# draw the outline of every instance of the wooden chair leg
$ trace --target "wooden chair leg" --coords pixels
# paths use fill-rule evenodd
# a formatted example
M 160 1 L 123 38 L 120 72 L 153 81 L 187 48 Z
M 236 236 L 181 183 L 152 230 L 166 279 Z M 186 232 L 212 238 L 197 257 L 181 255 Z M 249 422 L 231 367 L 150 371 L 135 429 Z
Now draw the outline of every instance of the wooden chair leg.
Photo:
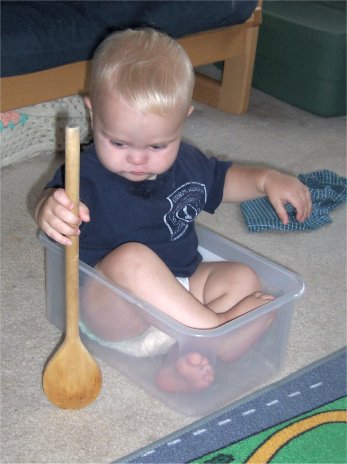
M 244 28 L 237 38 L 242 50 L 224 61 L 224 65 L 222 81 L 220 82 L 205 76 L 197 74 L 196 79 L 196 85 L 194 91 L 193 98 L 204 103 L 215 107 L 221 110 L 232 114 L 239 115 L 245 113 L 248 109 L 250 93 L 258 35 L 259 27 Z M 235 47 L 237 51 L 239 47 Z
M 222 110 L 231 113 L 239 115 L 244 113 L 248 110 L 250 93 L 252 82 L 253 73 L 258 34 L 259 27 L 244 29 L 244 53 L 240 56 L 228 59 L 224 63 L 222 83 L 220 88 L 219 103 L 218 107 Z

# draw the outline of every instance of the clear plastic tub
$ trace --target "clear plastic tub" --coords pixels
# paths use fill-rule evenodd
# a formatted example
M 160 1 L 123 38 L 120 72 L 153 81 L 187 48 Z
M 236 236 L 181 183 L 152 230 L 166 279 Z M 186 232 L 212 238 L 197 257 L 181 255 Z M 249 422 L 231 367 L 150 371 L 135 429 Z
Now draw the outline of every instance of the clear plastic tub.
M 280 371 L 284 359 L 295 299 L 304 293 L 304 283 L 298 275 L 224 238 L 202 226 L 197 225 L 200 249 L 205 261 L 226 260 L 240 262 L 248 265 L 256 271 L 262 282 L 262 290 L 276 296 L 275 300 L 220 327 L 207 330 L 190 329 L 107 280 L 90 266 L 80 262 L 80 318 L 83 323 L 85 311 L 85 289 L 92 285 L 97 286 L 102 295 L 108 295 L 92 302 L 99 311 L 106 300 L 109 306 L 110 301 L 116 306 L 125 305 L 138 314 L 143 315 L 150 324 L 171 337 L 171 347 L 158 354 L 141 357 L 111 347 L 98 334 L 86 335 L 85 331 L 81 331 L 82 340 L 92 354 L 112 366 L 177 412 L 191 416 L 202 416 L 218 409 L 244 395 L 270 379 Z M 199 391 L 187 392 L 166 392 L 156 384 L 157 375 L 161 370 L 187 354 L 196 352 L 205 356 L 214 370 L 214 380 L 208 388 Z M 47 316 L 49 321 L 63 332 L 65 327 L 65 266 L 64 249 L 40 233 L 40 241 L 46 252 L 46 272 Z M 245 345 L 244 340 L 250 339 L 255 326 L 263 325 L 267 328 L 232 359 L 227 362 L 220 360 L 220 353 L 227 348 L 231 352 L 238 352 L 238 343 Z

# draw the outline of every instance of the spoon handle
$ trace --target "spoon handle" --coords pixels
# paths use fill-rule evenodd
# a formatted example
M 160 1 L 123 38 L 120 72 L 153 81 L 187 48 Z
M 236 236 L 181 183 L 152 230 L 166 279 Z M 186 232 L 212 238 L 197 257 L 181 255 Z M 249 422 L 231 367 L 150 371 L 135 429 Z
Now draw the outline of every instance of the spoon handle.
M 65 254 L 66 288 L 66 338 L 79 338 L 79 245 L 79 236 L 71 236 L 72 245 L 66 247 Z M 78 126 L 67 126 L 65 130 L 65 188 L 68 196 L 74 204 L 73 212 L 78 216 L 80 166 L 80 135 Z

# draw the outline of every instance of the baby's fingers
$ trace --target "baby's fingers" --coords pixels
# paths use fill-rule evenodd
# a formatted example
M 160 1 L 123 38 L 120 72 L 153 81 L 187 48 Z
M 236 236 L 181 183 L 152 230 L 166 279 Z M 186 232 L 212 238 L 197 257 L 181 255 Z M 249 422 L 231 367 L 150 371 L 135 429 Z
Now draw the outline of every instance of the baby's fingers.
M 44 232 L 51 238 L 57 242 L 63 245 L 71 245 L 72 241 L 70 237 L 75 236 L 79 236 L 80 232 L 78 227 L 71 226 L 71 225 L 64 222 L 55 216 L 52 216 L 42 223 L 41 227 Z
M 74 226 L 80 225 L 82 221 L 85 222 L 90 222 L 89 208 L 83 203 L 79 201 L 78 211 L 79 217 L 73 213 L 74 205 L 67 195 L 65 189 L 58 189 L 52 194 L 53 198 L 56 203 L 56 207 L 55 211 L 58 217 L 61 217 L 64 221 L 69 223 Z M 66 212 L 65 209 L 72 213 L 72 214 Z
M 44 232 L 52 239 L 58 243 L 65 246 L 69 246 L 73 243 L 70 237 L 73 235 L 71 234 L 68 236 L 65 235 L 60 233 L 57 229 L 52 228 L 51 226 L 47 225 L 44 229 L 43 227 Z
M 55 202 L 64 207 L 70 210 L 72 210 L 74 206 L 73 202 L 71 201 L 66 192 L 63 188 L 57 188 L 52 194 L 52 198 Z
M 52 207 L 51 213 L 52 213 L 50 218 L 47 218 L 50 225 L 54 228 L 67 235 L 75 235 L 74 230 L 78 228 L 81 223 L 81 219 L 77 216 L 70 210 L 64 206 L 56 203 Z
M 69 199 L 64 189 L 57 189 L 47 201 L 46 216 L 47 220 L 53 228 L 56 228 L 57 224 L 59 225 L 61 221 L 73 227 L 78 227 L 81 223 L 80 217 L 73 212 L 74 206 L 73 202 Z
M 304 222 L 310 215 L 312 211 L 312 207 L 311 196 L 309 191 L 306 187 L 299 192 L 296 196 L 288 197 L 288 202 L 295 208 L 296 212 L 296 219 L 300 222 Z
M 296 210 L 296 218 L 299 222 L 303 222 L 311 215 L 312 209 L 312 205 L 311 196 L 309 190 L 303 185 L 299 190 L 293 192 L 289 192 L 280 199 L 276 199 L 270 200 L 275 208 L 276 212 L 283 224 L 288 224 L 289 219 L 287 211 L 285 207 L 287 203 L 291 204 Z
M 297 211 L 296 219 L 301 222 L 303 222 L 311 215 L 312 211 L 312 204 L 311 195 L 309 191 L 306 187 L 304 187 L 299 197 L 297 205 L 295 206 Z
M 275 299 L 275 297 L 274 296 L 270 294 L 266 294 L 259 291 L 254 293 L 255 296 L 260 299 L 267 302 L 267 301 L 271 301 Z
M 278 216 L 282 223 L 286 225 L 288 222 L 288 214 L 283 202 L 280 200 L 276 200 L 278 201 L 272 201 L 272 204 Z
M 79 207 L 79 212 L 81 220 L 84 222 L 89 222 L 90 220 L 90 216 L 88 207 L 83 203 L 81 201 Z

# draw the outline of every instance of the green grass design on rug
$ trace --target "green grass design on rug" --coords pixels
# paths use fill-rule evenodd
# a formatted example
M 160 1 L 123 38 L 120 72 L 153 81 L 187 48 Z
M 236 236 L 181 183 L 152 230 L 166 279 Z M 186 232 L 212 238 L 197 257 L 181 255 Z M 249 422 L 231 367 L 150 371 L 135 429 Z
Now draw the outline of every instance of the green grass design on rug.
M 274 454 L 272 458 L 265 462 L 280 464 L 308 463 L 313 464 L 336 464 L 341 463 L 345 464 L 347 460 L 346 440 L 347 430 L 346 422 L 329 422 L 315 425 L 310 429 L 294 437 Z M 346 408 L 346 396 L 330 403 L 265 430 L 231 445 L 227 446 L 193 461 L 194 464 L 221 463 L 245 464 L 255 451 L 259 449 L 264 442 L 277 432 L 286 429 L 289 425 L 299 423 L 302 419 L 311 418 L 319 413 L 342 411 L 337 414 L 345 414 Z M 252 464 L 258 461 L 251 460 Z

